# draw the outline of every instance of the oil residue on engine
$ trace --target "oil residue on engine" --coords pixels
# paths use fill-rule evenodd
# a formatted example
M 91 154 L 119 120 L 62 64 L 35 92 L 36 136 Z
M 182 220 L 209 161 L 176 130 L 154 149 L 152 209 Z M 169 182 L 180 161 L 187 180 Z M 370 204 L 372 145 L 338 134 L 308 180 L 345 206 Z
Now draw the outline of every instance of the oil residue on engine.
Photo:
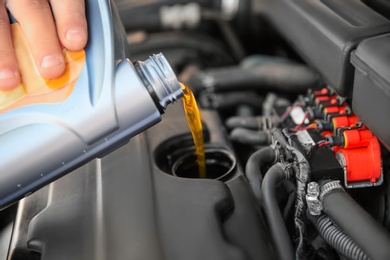
M 197 164 L 199 169 L 199 178 L 206 178 L 206 165 L 205 158 L 204 143 L 202 125 L 200 113 L 194 96 L 192 92 L 189 87 L 182 83 L 180 83 L 182 89 L 184 93 L 183 101 L 183 105 L 188 124 L 194 141 L 197 160 Z

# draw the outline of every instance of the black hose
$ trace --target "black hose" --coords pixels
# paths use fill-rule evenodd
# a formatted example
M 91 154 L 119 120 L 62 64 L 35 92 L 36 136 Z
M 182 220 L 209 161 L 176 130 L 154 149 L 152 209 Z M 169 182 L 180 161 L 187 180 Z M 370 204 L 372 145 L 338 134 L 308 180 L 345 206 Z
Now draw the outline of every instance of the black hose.
M 262 128 L 263 126 L 262 122 L 260 117 L 251 117 L 253 116 L 247 117 L 238 116 L 234 116 L 229 118 L 228 118 L 225 123 L 226 127 L 229 129 L 240 128 L 244 128 L 254 130 L 258 130 Z
M 158 31 L 164 29 L 161 19 L 161 8 L 166 6 L 183 5 L 196 2 L 198 4 L 203 8 L 213 8 L 220 9 L 220 5 L 214 1 L 204 0 L 193 0 L 189 1 L 183 0 L 169 0 L 161 1 L 159 0 L 145 1 L 114 0 L 117 6 L 119 11 L 120 17 L 127 31 L 143 30 L 152 31 Z
M 134 60 L 143 59 L 153 52 L 163 52 L 165 56 L 169 59 L 171 66 L 178 67 L 187 65 L 190 59 L 192 63 L 203 67 L 216 66 L 224 66 L 234 63 L 233 59 L 222 43 L 208 35 L 200 33 L 192 32 L 191 33 L 182 31 L 184 32 L 163 32 L 151 34 L 145 39 L 143 41 L 131 43 L 129 46 L 129 50 Z
M 277 117 L 273 116 L 232 116 L 226 120 L 225 124 L 228 129 L 240 128 L 244 128 L 254 130 L 269 129 L 273 129 L 276 124 L 277 124 L 279 120 Z
M 349 237 L 346 234 L 333 224 L 329 217 L 324 214 L 318 216 L 314 216 L 308 213 L 308 218 L 314 225 L 323 239 L 338 252 L 349 259 L 356 260 L 368 260 L 369 258 L 361 248 Z
M 262 109 L 262 98 L 253 91 L 240 91 L 241 92 L 218 93 L 220 94 L 212 93 L 204 93 L 198 97 L 199 102 L 203 108 L 215 109 L 219 110 L 230 109 L 244 104 L 250 106 L 259 111 Z M 190 85 L 190 86 L 192 90 L 192 86 Z
M 287 201 L 286 205 L 283 211 L 283 218 L 286 222 L 287 220 L 289 215 L 295 203 L 296 195 L 296 187 L 293 183 L 289 181 L 284 181 L 283 184 L 284 188 L 289 195 Z
M 236 60 L 237 61 L 241 61 L 246 56 L 245 51 L 240 40 L 237 36 L 230 23 L 222 13 L 215 9 L 209 9 L 207 10 L 203 10 L 202 14 L 202 18 L 205 20 L 211 20 L 215 21 L 219 28 L 222 34 L 224 39 L 227 43 L 229 46 L 232 53 Z
M 271 147 L 266 147 L 259 150 L 252 154 L 248 160 L 246 165 L 245 172 L 246 177 L 256 198 L 259 203 L 261 202 L 261 190 L 263 177 L 261 171 L 261 167 L 268 165 L 275 162 L 276 158 L 276 154 L 275 150 Z
M 300 64 L 289 62 L 268 62 L 270 63 L 256 64 L 247 68 L 236 66 L 210 69 L 196 73 L 191 77 L 187 83 L 192 86 L 195 93 L 202 90 L 206 87 L 211 87 L 215 92 L 219 92 L 239 90 L 248 90 L 248 89 L 281 91 L 291 93 L 299 93 L 307 90 L 307 89 L 319 86 L 321 81 L 318 75 L 312 71 L 306 66 Z
M 283 260 L 294 260 L 294 251 L 281 213 L 275 195 L 275 187 L 278 183 L 282 181 L 288 177 L 281 164 L 277 163 L 270 168 L 266 174 L 263 181 L 262 186 L 261 195 L 262 193 L 262 203 L 265 215 L 270 229 L 272 241 L 276 248 L 278 259 Z
M 235 128 L 230 134 L 230 139 L 232 142 L 236 142 L 241 144 L 252 145 L 270 145 L 271 141 L 271 138 L 269 132 L 263 131 L 255 131 L 243 128 Z
M 323 210 L 332 220 L 335 224 L 343 230 L 351 239 L 355 241 L 360 248 L 365 252 L 371 260 L 383 260 L 390 259 L 390 233 L 382 227 L 377 221 L 362 208 L 341 188 L 331 190 L 323 196 Z

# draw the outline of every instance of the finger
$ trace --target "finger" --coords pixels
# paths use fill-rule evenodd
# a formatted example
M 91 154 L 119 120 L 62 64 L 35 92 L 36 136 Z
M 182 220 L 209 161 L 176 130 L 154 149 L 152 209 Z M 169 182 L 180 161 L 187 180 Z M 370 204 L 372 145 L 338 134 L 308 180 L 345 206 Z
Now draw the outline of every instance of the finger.
M 18 71 L 18 67 L 16 57 L 11 39 L 11 35 L 8 15 L 6 10 L 4 1 L 0 1 L 0 63 L 0 90 L 8 90 L 13 88 L 17 86 L 20 80 Z
M 80 50 L 84 48 L 87 42 L 88 35 L 87 30 L 87 23 L 85 13 L 85 0 L 50 0 L 56 23 L 58 35 L 64 47 L 70 50 L 76 51 Z
M 65 71 L 65 62 L 57 35 L 54 21 L 50 6 L 47 0 L 12 0 L 8 2 L 8 7 L 12 14 L 19 23 L 26 37 L 31 49 L 35 62 L 40 73 L 43 77 L 51 79 L 59 76 Z

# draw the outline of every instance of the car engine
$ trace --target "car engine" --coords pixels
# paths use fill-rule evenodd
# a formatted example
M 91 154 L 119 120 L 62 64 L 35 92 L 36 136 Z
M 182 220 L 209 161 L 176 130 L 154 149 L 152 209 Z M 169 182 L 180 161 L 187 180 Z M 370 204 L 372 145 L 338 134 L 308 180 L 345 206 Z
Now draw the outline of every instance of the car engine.
M 204 260 L 333 259 L 390 259 L 390 187 L 389 180 L 390 154 L 390 4 L 383 0 L 311 0 L 149 0 L 117 0 L 110 3 L 117 10 L 126 30 L 131 60 L 146 60 L 151 53 L 164 53 L 180 81 L 188 85 L 196 97 L 201 112 L 206 156 L 206 178 L 199 178 L 194 157 L 194 145 L 180 101 L 166 109 L 161 122 L 131 139 L 128 143 L 101 158 L 95 159 L 0 212 L 0 259 L 11 260 L 87 259 Z

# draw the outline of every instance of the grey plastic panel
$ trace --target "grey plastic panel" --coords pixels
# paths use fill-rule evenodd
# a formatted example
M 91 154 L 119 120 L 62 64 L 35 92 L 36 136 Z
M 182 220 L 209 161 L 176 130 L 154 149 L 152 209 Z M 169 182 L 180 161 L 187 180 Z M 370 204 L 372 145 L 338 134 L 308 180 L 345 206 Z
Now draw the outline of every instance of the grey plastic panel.
M 45 207 L 28 223 L 29 219 L 23 219 L 28 228 L 25 246 L 18 244 L 19 248 L 11 248 L 11 259 L 17 258 L 17 252 L 26 247 L 31 251 L 39 252 L 42 260 L 61 259 L 94 259 L 98 260 L 113 259 L 143 259 L 147 260 L 152 259 L 159 260 L 165 259 L 162 250 L 156 214 L 153 179 L 151 175 L 147 149 L 145 145 L 146 140 L 142 134 L 131 140 L 129 144 L 101 159 L 94 160 L 76 170 L 63 178 L 49 185 L 47 189 L 43 189 L 22 201 L 25 205 L 25 209 L 20 208 L 21 212 L 28 210 L 34 199 L 45 203 Z
M 390 21 L 389 21 L 359 1 L 355 0 L 346 0 L 342 1 L 334 0 L 317 0 L 313 1 L 301 0 L 259 0 L 256 6 L 257 10 L 267 17 L 282 35 L 309 64 L 318 70 L 328 84 L 337 91 L 339 95 L 346 97 L 352 96 L 353 74 L 353 67 L 350 63 L 350 54 L 362 40 L 390 32 Z
M 132 136 L 152 125 L 160 120 L 160 114 L 151 97 L 130 61 L 126 59 L 127 52 L 125 34 L 114 5 L 109 0 L 87 0 L 86 4 L 89 27 L 89 40 L 86 51 L 87 60 L 72 94 L 66 101 L 56 104 L 37 104 L 23 107 L 0 114 L 0 184 L 0 209 L 17 200 L 93 158 L 104 154 L 114 147 L 123 144 Z
M 155 146 L 174 136 L 190 135 L 181 103 L 169 107 L 161 123 L 131 139 L 129 143 L 103 158 L 94 160 L 20 201 L 18 205 L 18 215 L 12 237 L 8 260 L 35 260 L 28 254 L 34 251 L 39 252 L 41 260 L 62 259 L 102 259 L 173 260 L 192 259 L 235 260 L 276 259 L 273 252 L 262 216 L 257 210 L 257 205 L 239 168 L 236 172 L 235 177 L 226 183 L 220 181 L 178 178 L 160 171 L 154 162 Z M 212 131 L 210 141 L 228 145 L 221 131 L 221 126 L 215 111 L 207 111 L 204 120 Z
M 377 136 L 386 146 L 390 150 L 390 89 L 390 34 L 389 34 L 363 41 L 352 55 L 351 61 L 355 67 L 355 80 L 352 107 L 354 111 L 360 118 Z

